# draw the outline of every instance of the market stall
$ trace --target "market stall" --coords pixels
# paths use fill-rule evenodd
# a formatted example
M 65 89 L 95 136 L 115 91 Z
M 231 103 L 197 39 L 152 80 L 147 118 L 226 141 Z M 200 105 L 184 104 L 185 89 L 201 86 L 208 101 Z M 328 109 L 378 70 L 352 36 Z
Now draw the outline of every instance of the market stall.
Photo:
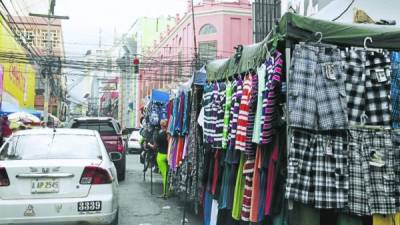
M 398 83 L 399 54 L 393 50 L 400 50 L 400 28 L 391 26 L 343 24 L 304 17 L 288 13 L 281 20 L 278 26 L 263 42 L 248 46 L 228 59 L 210 62 L 207 66 L 208 85 L 204 86 L 203 105 L 205 111 L 204 126 L 204 145 L 211 153 L 208 173 L 209 180 L 203 182 L 205 224 L 216 224 L 226 219 L 225 224 L 232 224 L 236 221 L 248 221 L 256 223 L 275 224 L 384 224 L 400 223 L 397 213 L 399 209 L 399 155 L 398 126 L 399 118 L 397 111 L 399 102 Z M 224 117 L 223 109 L 229 109 L 228 117 Z M 217 107 L 221 101 L 226 103 L 221 107 Z M 221 113 L 213 114 L 214 109 Z

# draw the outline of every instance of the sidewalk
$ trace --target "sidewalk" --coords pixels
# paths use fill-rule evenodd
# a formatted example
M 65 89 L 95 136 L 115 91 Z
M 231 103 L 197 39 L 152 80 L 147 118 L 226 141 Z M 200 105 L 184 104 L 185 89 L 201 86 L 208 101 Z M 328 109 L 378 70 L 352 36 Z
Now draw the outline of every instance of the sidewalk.
M 182 224 L 184 205 L 177 196 L 173 196 L 165 200 L 157 197 L 162 194 L 162 180 L 160 174 L 153 173 L 153 194 L 150 193 L 151 186 L 150 179 L 150 171 L 147 172 L 146 177 L 146 181 L 143 181 L 142 164 L 139 163 L 139 159 L 137 155 L 128 155 L 127 160 L 127 173 L 126 180 L 120 183 L 120 225 L 178 225 Z M 188 207 L 186 214 L 187 222 L 184 224 L 191 225 L 202 225 L 201 216 L 195 215 L 192 207 Z

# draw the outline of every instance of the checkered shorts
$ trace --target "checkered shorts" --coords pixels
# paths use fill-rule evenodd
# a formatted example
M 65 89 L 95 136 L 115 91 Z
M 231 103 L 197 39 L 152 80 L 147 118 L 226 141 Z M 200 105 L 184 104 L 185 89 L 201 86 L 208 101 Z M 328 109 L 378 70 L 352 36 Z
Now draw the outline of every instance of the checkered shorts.
M 345 77 L 342 68 L 342 63 L 340 55 L 340 51 L 336 46 L 321 44 L 309 44 L 301 43 L 295 46 L 291 68 L 291 76 L 289 76 L 289 99 L 288 101 L 290 126 L 300 128 L 321 130 L 344 129 L 348 128 L 347 107 L 346 94 L 344 85 Z
M 350 130 L 349 157 L 349 209 L 351 213 L 362 215 L 381 214 L 387 215 L 396 213 L 396 195 L 397 191 L 394 167 L 395 160 L 390 131 Z M 371 165 L 373 155 L 378 153 L 383 156 L 384 166 Z
M 394 170 L 396 178 L 395 182 L 396 184 L 396 205 L 398 213 L 400 210 L 400 130 L 395 130 L 393 131 L 392 132 L 392 136 L 393 150 L 395 159 L 394 163 Z
M 346 89 L 348 116 L 350 125 L 360 124 L 364 113 L 366 117 L 366 125 L 372 125 L 389 126 L 391 121 L 390 88 L 390 60 L 388 52 L 381 53 L 369 52 L 362 50 L 341 51 L 342 59 L 345 61 L 344 66 L 344 70 L 347 75 L 345 85 Z M 383 77 L 383 81 L 379 79 Z
M 396 129 L 400 128 L 400 52 L 392 52 L 391 56 L 392 66 L 391 88 L 391 92 L 392 112 L 392 127 Z
M 295 129 L 292 132 L 292 139 L 289 153 L 288 174 L 285 195 L 287 199 L 303 203 L 312 205 L 317 208 L 333 209 L 344 208 L 348 201 L 348 188 L 349 190 L 347 167 L 347 132 L 317 133 L 305 130 Z

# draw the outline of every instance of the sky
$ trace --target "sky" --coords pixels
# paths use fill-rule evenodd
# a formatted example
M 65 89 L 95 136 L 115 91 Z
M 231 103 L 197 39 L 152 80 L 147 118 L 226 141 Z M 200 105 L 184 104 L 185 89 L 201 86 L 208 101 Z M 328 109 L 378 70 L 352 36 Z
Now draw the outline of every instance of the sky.
M 118 37 L 127 32 L 138 17 L 145 16 L 149 17 L 166 16 L 170 15 L 174 16 L 178 13 L 183 14 L 187 8 L 187 0 L 91 0 L 56 0 L 55 11 L 55 15 L 69 16 L 69 20 L 62 20 L 65 53 L 67 58 L 74 59 L 78 59 L 83 57 L 88 50 L 93 49 L 98 49 L 100 37 L 103 48 L 111 48 L 116 33 Z M 18 11 L 18 15 L 27 15 L 31 12 L 45 14 L 48 12 L 49 0 L 4 0 L 10 10 L 16 15 L 15 11 Z M 84 83 L 81 78 L 69 75 L 67 81 L 68 86 L 77 82 L 81 82 L 69 90 L 70 96 L 80 102 L 84 101 L 83 97 Z
M 57 15 L 69 16 L 71 18 L 62 22 L 64 38 L 64 44 L 67 56 L 80 56 L 85 54 L 86 50 L 97 48 L 99 44 L 100 34 L 100 28 L 103 47 L 110 47 L 113 41 L 114 35 L 116 30 L 117 35 L 121 35 L 129 30 L 130 27 L 138 17 L 145 16 L 152 17 L 173 15 L 174 17 L 178 12 L 182 15 L 185 11 L 187 6 L 187 0 L 89 0 L 56 0 L 55 13 Z M 5 0 L 5 2 L 13 1 L 15 6 L 20 13 L 26 15 L 30 12 L 39 13 L 46 13 L 48 8 L 48 0 Z

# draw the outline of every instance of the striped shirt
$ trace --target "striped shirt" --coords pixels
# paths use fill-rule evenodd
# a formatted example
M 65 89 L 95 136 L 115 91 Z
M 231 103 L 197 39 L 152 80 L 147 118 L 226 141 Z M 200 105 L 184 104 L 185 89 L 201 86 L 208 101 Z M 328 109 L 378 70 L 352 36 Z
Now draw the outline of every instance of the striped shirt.
M 243 174 L 245 178 L 245 186 L 244 190 L 242 207 L 241 218 L 244 221 L 249 221 L 250 217 L 250 214 L 252 197 L 253 177 L 254 173 L 255 159 L 247 159 L 244 165 L 243 172 Z
M 207 143 L 212 143 L 213 141 L 213 135 L 215 131 L 213 128 L 213 124 L 215 120 L 213 120 L 212 115 L 212 108 L 213 100 L 212 102 L 214 86 L 212 85 L 206 85 L 204 88 L 203 98 L 202 102 L 204 110 L 204 123 L 203 130 L 204 142 Z
M 239 112 L 239 108 L 243 92 L 243 82 L 240 78 L 234 82 L 234 92 L 232 96 L 231 108 L 230 113 L 230 122 L 228 130 L 229 135 L 228 142 L 228 149 L 233 150 L 235 146 L 237 129 L 237 124 Z
M 255 120 L 257 106 L 258 94 L 258 78 L 257 74 L 253 74 L 252 76 L 249 106 L 248 122 L 247 126 L 246 135 L 246 154 L 248 158 L 254 158 L 255 156 L 255 152 L 256 146 L 252 141 L 253 132 Z
M 269 74 L 267 85 L 267 91 L 263 103 L 263 112 L 264 118 L 261 135 L 260 139 L 262 144 L 267 144 L 272 142 L 273 136 L 275 132 L 273 123 L 278 119 L 278 113 L 277 109 L 278 103 L 278 97 L 281 89 L 281 85 L 282 79 L 281 81 L 283 63 L 282 54 L 277 50 L 275 53 L 273 73 Z
M 212 118 L 214 119 L 213 124 L 215 131 L 213 134 L 213 142 L 212 147 L 214 148 L 221 149 L 222 147 L 223 134 L 224 122 L 224 113 L 225 93 L 226 87 L 225 83 L 221 82 L 217 83 L 215 83 L 214 88 L 213 100 L 212 109 Z
M 251 89 L 252 82 L 251 81 L 251 75 L 247 75 L 244 82 L 243 87 L 243 93 L 242 98 L 240 102 L 239 112 L 237 126 L 236 138 L 235 149 L 237 150 L 244 151 L 246 150 L 247 132 L 248 119 L 250 107 L 249 105 L 250 101 Z

